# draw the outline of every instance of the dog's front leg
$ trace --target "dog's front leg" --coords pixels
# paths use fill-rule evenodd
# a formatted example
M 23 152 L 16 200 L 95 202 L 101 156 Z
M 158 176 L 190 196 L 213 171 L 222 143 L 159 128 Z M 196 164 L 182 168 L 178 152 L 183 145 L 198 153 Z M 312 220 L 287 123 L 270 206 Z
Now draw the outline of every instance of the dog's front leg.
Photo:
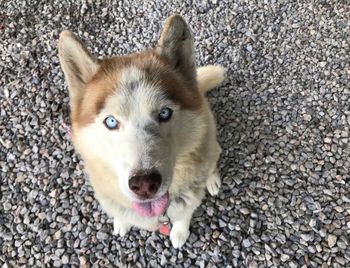
M 132 225 L 127 220 L 127 213 L 124 208 L 120 207 L 117 203 L 112 200 L 111 199 L 98 196 L 96 196 L 98 199 L 102 208 L 106 211 L 109 216 L 114 218 L 113 225 L 113 234 L 123 236 L 128 232 Z
M 184 219 L 173 222 L 173 226 L 170 233 L 170 239 L 174 248 L 179 248 L 183 246 L 187 239 L 189 235 L 189 228 L 190 222 L 192 215 L 193 211 L 192 213 L 188 213 L 187 215 L 184 215 Z
M 120 235 L 122 237 L 128 232 L 131 227 L 131 225 L 125 222 L 124 222 L 117 217 L 114 217 L 113 226 L 114 229 L 113 234 L 116 235 Z
M 192 215 L 195 210 L 200 204 L 201 200 L 194 196 L 190 197 L 186 196 L 186 198 L 178 197 L 172 202 L 167 212 L 168 215 L 173 226 L 170 232 L 170 239 L 174 248 L 179 248 L 183 246 L 187 239 L 189 235 L 189 228 L 192 216 Z

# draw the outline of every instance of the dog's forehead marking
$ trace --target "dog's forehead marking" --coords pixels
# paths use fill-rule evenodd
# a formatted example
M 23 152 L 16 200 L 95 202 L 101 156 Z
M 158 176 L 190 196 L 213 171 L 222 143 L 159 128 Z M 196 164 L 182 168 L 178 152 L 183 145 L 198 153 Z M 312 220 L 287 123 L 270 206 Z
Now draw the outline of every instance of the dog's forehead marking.
M 141 70 L 137 68 L 134 66 L 130 66 L 123 70 L 120 77 L 119 84 L 117 87 L 126 88 L 132 90 L 136 90 L 140 85 L 140 84 L 144 78 L 144 75 Z
M 147 116 L 157 110 L 164 106 L 169 105 L 172 103 L 166 95 L 163 90 L 160 89 L 158 85 L 152 84 L 145 78 L 146 74 L 144 71 L 134 66 L 127 67 L 120 74 L 119 80 L 113 94 L 106 98 L 105 105 L 101 112 L 103 114 L 109 114 L 111 113 L 117 116 L 125 118 L 136 117 L 142 117 Z

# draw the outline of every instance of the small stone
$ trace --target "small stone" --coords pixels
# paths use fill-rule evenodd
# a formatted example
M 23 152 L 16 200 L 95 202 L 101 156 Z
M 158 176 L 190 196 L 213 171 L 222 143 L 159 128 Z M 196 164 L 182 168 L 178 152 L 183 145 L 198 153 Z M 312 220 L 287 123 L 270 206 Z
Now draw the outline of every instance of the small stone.
M 336 206 L 334 209 L 339 213 L 342 213 L 344 210 L 344 208 L 340 206 Z
M 267 204 L 263 204 L 262 206 L 262 210 L 267 210 L 268 209 L 268 205 Z
M 249 239 L 245 239 L 242 241 L 242 245 L 247 248 L 251 246 L 251 243 Z
M 326 66 L 327 62 L 323 61 L 319 62 L 318 65 L 322 68 Z
M 240 211 L 242 214 L 247 215 L 250 213 L 249 209 L 247 208 L 241 208 Z
M 286 236 L 283 234 L 279 234 L 276 236 L 276 240 L 280 242 L 282 244 L 284 244 L 286 241 Z
M 63 255 L 62 258 L 62 263 L 64 264 L 68 264 L 69 262 L 69 257 L 67 255 Z
M 324 140 L 324 143 L 329 144 L 333 143 L 332 142 L 332 140 L 328 137 L 327 136 Z
M 73 215 L 70 221 L 71 224 L 74 225 L 80 220 L 80 216 L 78 215 L 74 216 Z
M 160 265 L 163 267 L 165 267 L 166 263 L 167 265 L 167 260 L 165 256 L 163 254 L 161 257 Z
M 337 262 L 341 265 L 345 265 L 346 263 L 346 262 L 345 258 L 337 256 L 335 258 L 336 263 Z
M 6 201 L 3 205 L 4 210 L 7 211 L 11 210 L 12 206 L 11 203 L 7 202 Z
M 311 245 L 312 246 L 308 246 L 308 251 L 313 254 L 316 252 L 316 248 L 315 247 Z
M 213 240 L 214 239 L 216 239 L 220 236 L 220 232 L 217 230 L 215 230 L 212 235 Z
M 312 117 L 312 116 L 308 114 L 304 114 L 303 117 L 305 121 L 311 121 Z
M 329 234 L 327 238 L 328 246 L 331 248 L 335 246 L 337 241 L 337 236 L 333 235 L 334 234 Z
M 219 219 L 219 227 L 222 228 L 226 227 L 227 223 L 225 222 L 221 219 Z
M 87 258 L 84 256 L 80 256 L 79 259 L 80 265 L 83 266 L 87 264 Z
M 301 238 L 307 242 L 309 241 L 313 241 L 314 237 L 312 234 L 301 234 Z
M 62 232 L 63 231 L 59 230 L 55 232 L 53 237 L 54 237 L 55 240 L 59 240 L 62 236 Z
M 322 252 L 322 246 L 319 244 L 317 244 L 316 247 L 317 252 Z
M 281 254 L 281 261 L 284 262 L 288 260 L 289 260 L 290 257 L 289 256 L 285 254 Z
M 298 166 L 295 164 L 291 164 L 291 166 L 290 166 L 293 171 L 296 170 L 297 170 Z
M 305 163 L 305 167 L 308 169 L 313 169 L 313 165 L 314 166 L 312 162 L 309 161 Z
M 191 244 L 195 243 L 198 239 L 198 236 L 192 232 L 191 234 L 190 232 L 190 235 L 188 239 L 188 243 Z
M 24 233 L 24 229 L 23 224 L 18 224 L 16 227 L 16 231 L 17 229 L 18 233 L 23 234 Z
M 289 262 L 288 264 L 290 268 L 296 268 L 299 266 L 294 262 Z
M 345 250 L 348 246 L 347 245 L 344 241 L 338 240 L 336 244 L 337 244 L 338 248 Z
M 4 90 L 4 94 L 6 98 L 9 98 L 10 95 L 8 90 L 6 87 Z
M 62 263 L 60 259 L 58 259 L 54 261 L 53 266 L 56 267 L 61 267 L 62 265 Z
M 271 174 L 276 174 L 277 173 L 277 169 L 275 167 L 271 167 L 270 166 L 269 171 Z
M 309 223 L 310 227 L 313 227 L 311 228 L 315 227 L 317 222 L 316 223 L 316 219 L 312 218 Z
M 98 231 L 96 235 L 97 239 L 100 240 L 107 240 L 109 236 L 108 234 L 102 231 Z
M 248 267 L 251 268 L 257 268 L 258 267 L 258 263 L 254 260 L 253 260 L 249 262 Z

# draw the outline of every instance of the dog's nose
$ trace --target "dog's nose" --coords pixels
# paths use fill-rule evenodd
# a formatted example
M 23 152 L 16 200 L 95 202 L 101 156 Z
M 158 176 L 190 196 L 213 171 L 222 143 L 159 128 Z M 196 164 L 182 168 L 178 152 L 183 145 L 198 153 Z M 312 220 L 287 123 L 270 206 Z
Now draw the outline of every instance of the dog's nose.
M 137 195 L 142 198 L 152 198 L 157 192 L 160 187 L 161 183 L 161 177 L 159 173 L 155 172 L 153 172 L 149 174 L 147 173 L 137 172 L 137 174 L 133 176 L 129 179 L 129 188 Z

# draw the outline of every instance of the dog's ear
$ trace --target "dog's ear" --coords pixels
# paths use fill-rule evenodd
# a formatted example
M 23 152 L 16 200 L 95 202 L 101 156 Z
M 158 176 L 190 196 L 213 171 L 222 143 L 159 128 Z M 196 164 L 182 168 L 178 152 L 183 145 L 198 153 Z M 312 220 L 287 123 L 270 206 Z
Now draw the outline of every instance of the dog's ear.
M 165 24 L 159 41 L 157 46 L 156 51 L 159 55 L 166 58 L 170 64 L 186 78 L 187 82 L 191 85 L 196 85 L 196 75 L 195 58 L 193 49 L 194 43 L 193 37 L 191 31 L 186 22 L 181 16 L 176 14 L 168 18 Z
M 84 94 L 84 90 L 88 82 L 96 71 L 98 66 L 98 60 L 93 57 L 81 41 L 72 32 L 65 30 L 60 35 L 58 46 L 59 50 L 59 60 L 67 81 L 69 90 L 70 102 L 71 108 L 73 112 L 77 105 L 81 100 Z

